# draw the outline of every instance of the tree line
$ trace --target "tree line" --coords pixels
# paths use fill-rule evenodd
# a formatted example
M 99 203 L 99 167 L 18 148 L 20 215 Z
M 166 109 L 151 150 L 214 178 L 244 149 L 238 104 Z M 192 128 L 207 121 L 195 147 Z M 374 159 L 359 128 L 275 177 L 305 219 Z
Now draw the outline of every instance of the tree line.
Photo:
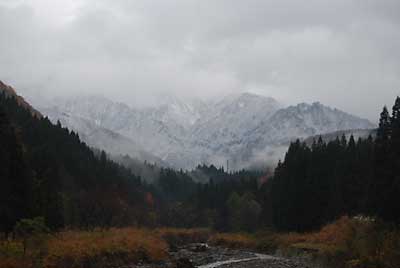
M 352 135 L 347 139 L 344 135 L 326 143 L 319 137 L 310 147 L 298 140 L 291 143 L 283 161 L 278 164 L 274 173 L 266 176 L 265 172 L 246 170 L 228 173 L 224 169 L 213 166 L 201 165 L 191 171 L 174 170 L 145 163 L 140 168 L 142 176 L 152 176 L 146 179 L 134 174 L 138 167 L 131 168 L 127 159 L 124 166 L 111 161 L 105 152 L 94 150 L 81 141 L 78 135 L 58 124 L 54 125 L 48 119 L 33 115 L 29 110 L 20 106 L 14 97 L 0 94 L 0 219 L 0 232 L 9 234 L 20 219 L 43 217 L 46 223 L 52 230 L 66 227 L 85 228 L 133 225 L 148 226 L 211 227 L 221 231 L 254 231 L 261 228 L 269 228 L 288 231 L 307 231 L 315 229 L 343 215 L 368 215 L 381 218 L 386 221 L 400 223 L 400 98 L 396 99 L 391 115 L 385 106 L 381 115 L 376 137 L 356 140 Z
M 279 162 L 273 179 L 270 184 L 271 215 L 273 226 L 281 230 L 294 231 L 305 231 L 315 229 L 342 215 L 354 215 L 361 214 L 380 218 L 386 221 L 400 223 L 400 98 L 397 96 L 391 115 L 385 106 L 382 111 L 376 137 L 370 136 L 366 139 L 355 140 L 352 135 L 347 141 L 345 136 L 326 143 L 320 138 L 309 147 L 298 140 L 291 144 L 283 162 Z
M 47 225 L 53 228 L 61 228 L 65 226 L 73 226 L 85 228 L 92 226 L 118 225 L 141 220 L 140 215 L 145 208 L 144 196 L 146 191 L 141 182 L 140 178 L 131 173 L 128 169 L 108 160 L 104 151 L 97 154 L 82 142 L 77 134 L 64 128 L 60 124 L 54 125 L 46 118 L 35 116 L 28 110 L 20 106 L 14 97 L 0 94 L 0 177 L 1 181 L 0 194 L 0 232 L 10 233 L 17 221 L 23 218 L 32 218 L 36 216 L 44 216 Z
M 223 231 L 252 231 L 262 228 L 274 229 L 280 231 L 296 231 L 301 232 L 314 230 L 344 215 L 352 216 L 363 215 L 379 219 L 396 224 L 400 223 L 400 98 L 397 96 L 391 115 L 385 106 L 380 116 L 379 128 L 371 132 L 377 134 L 363 139 L 343 136 L 327 142 L 320 137 L 310 145 L 298 140 L 291 143 L 283 161 L 279 161 L 274 173 L 266 180 L 259 180 L 263 173 L 241 173 L 235 180 L 229 177 L 204 184 L 198 185 L 195 195 L 181 204 L 186 208 L 186 215 L 196 215 L 194 222 Z
M 198 210 L 203 207 L 202 201 L 208 189 L 212 189 L 215 181 L 236 181 L 243 177 L 255 179 L 259 173 L 250 171 L 227 173 L 220 167 L 202 165 L 191 171 L 179 171 L 169 168 L 161 168 L 148 164 L 142 164 L 156 176 L 151 183 L 132 173 L 131 169 L 111 161 L 105 152 L 93 149 L 80 140 L 78 134 L 63 127 L 60 123 L 52 124 L 49 119 L 32 114 L 27 108 L 20 105 L 15 97 L 11 95 L 0 94 L 0 219 L 0 233 L 11 233 L 18 220 L 39 217 L 43 217 L 47 226 L 56 229 L 67 227 L 81 228 L 105 227 L 130 225 L 153 226 L 159 225 L 183 227 L 202 226 L 211 226 L 209 222 L 214 222 L 214 213 Z M 211 184 L 202 185 L 206 177 Z M 217 203 L 215 195 L 212 199 Z M 215 209 L 215 205 L 210 209 Z

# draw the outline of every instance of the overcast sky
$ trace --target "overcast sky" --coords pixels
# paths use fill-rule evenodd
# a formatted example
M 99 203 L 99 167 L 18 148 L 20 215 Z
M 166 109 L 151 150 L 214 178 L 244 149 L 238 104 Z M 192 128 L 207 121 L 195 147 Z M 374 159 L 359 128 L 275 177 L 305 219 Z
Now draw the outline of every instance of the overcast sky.
M 50 96 L 69 94 L 99 94 L 132 104 L 150 100 L 152 95 L 175 94 L 185 97 L 210 97 L 245 91 L 271 96 L 287 104 L 318 101 L 370 119 L 375 121 L 382 105 L 387 104 L 391 106 L 396 95 L 400 94 L 400 0 L 390 0 L 189 0 L 0 0 L 0 79 L 14 86 L 22 92 L 38 92 Z

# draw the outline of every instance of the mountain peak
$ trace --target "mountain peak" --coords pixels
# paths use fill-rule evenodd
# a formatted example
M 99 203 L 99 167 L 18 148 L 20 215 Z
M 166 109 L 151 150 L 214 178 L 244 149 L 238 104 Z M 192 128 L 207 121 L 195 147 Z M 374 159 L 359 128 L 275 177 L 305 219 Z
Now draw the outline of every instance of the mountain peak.
M 249 92 L 244 92 L 240 94 L 239 97 L 240 98 L 258 98 L 263 97 L 263 96 Z
M 277 102 L 277 100 L 271 97 L 258 94 L 246 91 L 245 92 L 229 94 L 220 101 L 225 101 L 244 100 L 261 100 L 273 102 Z
M 102 97 L 94 96 L 76 98 L 57 106 L 58 111 L 53 111 L 53 120 L 57 120 L 57 116 L 62 117 L 64 111 L 71 116 L 67 118 L 64 115 L 64 122 L 76 132 L 87 134 L 82 136 L 88 144 L 95 144 L 109 151 L 129 153 L 145 149 L 148 154 L 158 158 L 174 167 L 190 169 L 200 163 L 211 163 L 217 165 L 224 165 L 228 159 L 233 169 L 239 169 L 260 161 L 271 163 L 281 157 L 291 140 L 344 129 L 367 128 L 374 127 L 370 122 L 322 104 L 318 102 L 310 103 L 302 103 L 285 108 L 273 98 L 248 92 L 244 92 L 239 94 L 231 95 L 217 102 L 185 99 L 173 96 L 166 96 L 157 106 L 144 108 L 131 108 L 125 104 L 111 101 Z M 105 129 L 122 136 L 106 135 Z
M 241 109 L 245 107 L 252 109 L 259 109 L 265 107 L 262 109 L 270 109 L 270 111 L 279 109 L 283 106 L 272 97 L 268 97 L 248 92 L 242 92 L 244 93 L 233 94 L 229 95 L 221 100 L 215 104 L 225 110 L 228 109 L 230 110 L 233 109 Z

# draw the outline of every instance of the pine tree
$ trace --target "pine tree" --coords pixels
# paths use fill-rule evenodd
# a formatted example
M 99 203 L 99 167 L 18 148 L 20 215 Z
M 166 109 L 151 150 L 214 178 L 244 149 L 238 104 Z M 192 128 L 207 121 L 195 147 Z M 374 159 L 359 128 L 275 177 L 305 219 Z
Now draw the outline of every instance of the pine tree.
M 383 109 L 383 110 L 380 115 L 379 126 L 377 132 L 377 139 L 380 141 L 387 141 L 390 136 L 391 119 L 388 111 L 386 105 Z
M 33 117 L 30 111 L 19 105 L 15 97 L 6 97 L 0 94 L 0 107 L 6 112 L 8 119 L 2 114 L 0 121 L 0 160 L 2 164 L 0 168 L 0 220 L 1 231 L 9 231 L 16 220 L 33 216 L 43 216 L 48 224 L 53 228 L 61 227 L 65 224 L 73 227 L 88 226 L 93 223 L 112 224 L 128 224 L 125 220 L 118 221 L 110 220 L 110 215 L 136 215 L 141 213 L 133 211 L 133 207 L 139 207 L 144 204 L 143 189 L 139 178 L 133 175 L 130 171 L 107 159 L 104 155 L 97 157 L 93 150 L 83 143 L 76 134 L 62 127 L 60 123 L 54 125 L 46 118 Z M 94 213 L 93 207 L 87 206 L 88 200 L 94 200 L 92 196 L 102 200 L 105 205 L 101 209 L 102 213 Z M 117 207 L 115 200 L 121 200 L 121 205 Z M 15 129 L 19 131 L 15 136 Z M 91 216 L 96 215 L 97 219 Z
M 400 157 L 400 97 L 397 97 L 392 111 L 392 116 L 390 120 L 391 132 L 391 146 L 394 150 L 396 157 Z
M 0 232 L 9 233 L 12 229 L 17 221 L 23 218 L 28 218 L 31 214 L 31 198 L 30 194 L 32 189 L 31 182 L 32 177 L 25 161 L 22 147 L 15 133 L 15 129 L 11 124 L 5 113 L 0 109 L 0 164 L 0 220 Z
M 393 122 L 397 123 L 400 118 L 400 97 L 397 97 L 395 101 L 395 103 L 392 109 L 392 122 Z
M 388 176 L 390 179 L 388 182 L 388 187 L 386 197 L 386 213 L 385 217 L 396 222 L 400 222 L 400 174 L 399 170 L 400 164 L 400 97 L 397 97 L 394 105 L 392 110 L 391 125 L 391 138 L 389 144 L 389 155 Z

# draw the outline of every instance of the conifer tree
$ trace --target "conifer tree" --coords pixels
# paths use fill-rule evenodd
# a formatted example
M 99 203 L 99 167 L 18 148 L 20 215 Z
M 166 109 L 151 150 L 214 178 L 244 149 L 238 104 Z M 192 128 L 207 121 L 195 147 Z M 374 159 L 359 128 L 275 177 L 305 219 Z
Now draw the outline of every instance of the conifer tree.
M 385 141 L 389 138 L 390 134 L 391 119 L 388 111 L 386 105 L 383 109 L 383 110 L 380 115 L 379 126 L 377 130 L 377 139 L 380 141 Z
M 31 214 L 31 198 L 30 194 L 32 189 L 31 186 L 31 175 L 24 158 L 22 147 L 15 133 L 15 129 L 11 124 L 8 118 L 2 109 L 0 109 L 0 178 L 0 232 L 9 233 L 17 221 L 23 218 L 29 217 Z
M 395 155 L 396 153 L 396 158 L 400 157 L 400 97 L 397 97 L 392 111 L 392 116 L 390 120 L 391 134 L 391 146 L 394 150 Z
M 397 97 L 395 101 L 395 103 L 392 109 L 392 124 L 397 124 L 400 119 L 400 97 Z

